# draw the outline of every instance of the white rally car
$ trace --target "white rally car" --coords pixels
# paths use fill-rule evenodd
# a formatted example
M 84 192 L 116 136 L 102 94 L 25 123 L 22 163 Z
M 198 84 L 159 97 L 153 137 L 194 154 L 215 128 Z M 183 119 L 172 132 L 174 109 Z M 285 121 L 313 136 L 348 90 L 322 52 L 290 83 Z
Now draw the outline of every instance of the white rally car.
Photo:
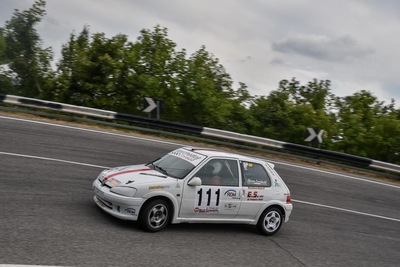
M 279 231 L 283 223 L 288 221 L 292 208 L 290 192 L 282 179 L 274 169 L 274 165 L 263 160 L 251 157 L 203 148 L 184 147 L 175 150 L 148 164 L 121 167 L 105 170 L 93 182 L 94 200 L 102 210 L 120 219 L 138 221 L 145 230 L 153 232 L 161 230 L 169 223 L 239 223 L 256 225 L 261 234 L 272 235 Z

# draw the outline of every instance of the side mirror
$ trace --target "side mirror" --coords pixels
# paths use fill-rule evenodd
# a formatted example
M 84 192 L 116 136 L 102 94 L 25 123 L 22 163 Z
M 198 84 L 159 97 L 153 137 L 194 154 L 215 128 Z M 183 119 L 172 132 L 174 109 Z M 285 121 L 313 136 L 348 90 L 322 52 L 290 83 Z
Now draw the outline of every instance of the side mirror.
M 201 186 L 202 182 L 200 178 L 199 177 L 195 177 L 191 179 L 188 183 L 189 186 Z

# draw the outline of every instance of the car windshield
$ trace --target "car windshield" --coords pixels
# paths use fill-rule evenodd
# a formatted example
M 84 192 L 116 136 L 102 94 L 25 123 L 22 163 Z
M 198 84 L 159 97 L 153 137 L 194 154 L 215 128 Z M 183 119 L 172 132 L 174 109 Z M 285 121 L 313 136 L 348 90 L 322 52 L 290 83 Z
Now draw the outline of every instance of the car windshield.
M 149 166 L 153 165 L 154 169 L 166 175 L 176 178 L 181 179 L 185 177 L 185 176 L 196 166 L 191 163 L 185 160 L 170 154 L 168 154 L 163 157 L 153 162 L 148 164 Z

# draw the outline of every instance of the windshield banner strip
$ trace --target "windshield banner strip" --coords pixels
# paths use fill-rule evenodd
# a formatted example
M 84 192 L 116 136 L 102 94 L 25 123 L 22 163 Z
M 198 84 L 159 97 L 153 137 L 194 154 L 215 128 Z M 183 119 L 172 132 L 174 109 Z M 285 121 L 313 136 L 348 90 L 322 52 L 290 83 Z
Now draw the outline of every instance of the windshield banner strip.
M 169 154 L 177 157 L 187 161 L 195 165 L 199 164 L 206 156 L 196 153 L 183 149 L 178 149 L 169 153 Z

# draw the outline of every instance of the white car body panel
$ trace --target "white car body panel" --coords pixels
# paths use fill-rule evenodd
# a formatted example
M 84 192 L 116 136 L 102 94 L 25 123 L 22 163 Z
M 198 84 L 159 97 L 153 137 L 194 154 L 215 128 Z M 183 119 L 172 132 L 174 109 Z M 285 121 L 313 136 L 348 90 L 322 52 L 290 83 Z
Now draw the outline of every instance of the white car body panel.
M 181 148 L 167 154 L 178 157 L 194 165 L 193 169 L 183 178 L 174 178 L 143 164 L 121 167 L 108 170 L 100 174 L 93 183 L 94 201 L 104 211 L 120 219 L 137 221 L 141 210 L 147 200 L 155 198 L 164 198 L 168 200 L 173 209 L 171 223 L 180 223 L 184 222 L 195 223 L 216 223 L 220 222 L 229 223 L 239 223 L 256 224 L 264 210 L 273 205 L 281 208 L 284 212 L 284 222 L 288 221 L 293 208 L 290 202 L 290 192 L 284 182 L 274 169 L 274 165 L 263 160 L 236 154 L 205 149 L 189 148 Z M 188 182 L 197 176 L 205 165 L 216 159 L 226 160 L 227 174 L 237 178 L 232 185 L 213 185 L 207 184 L 196 186 L 188 185 Z M 255 178 L 245 180 L 246 167 L 253 168 L 253 164 L 261 166 L 266 173 L 270 180 L 265 186 Z M 126 187 L 128 192 L 133 191 L 135 196 L 125 196 L 111 191 L 118 187 Z M 248 186 L 244 183 L 254 183 Z

